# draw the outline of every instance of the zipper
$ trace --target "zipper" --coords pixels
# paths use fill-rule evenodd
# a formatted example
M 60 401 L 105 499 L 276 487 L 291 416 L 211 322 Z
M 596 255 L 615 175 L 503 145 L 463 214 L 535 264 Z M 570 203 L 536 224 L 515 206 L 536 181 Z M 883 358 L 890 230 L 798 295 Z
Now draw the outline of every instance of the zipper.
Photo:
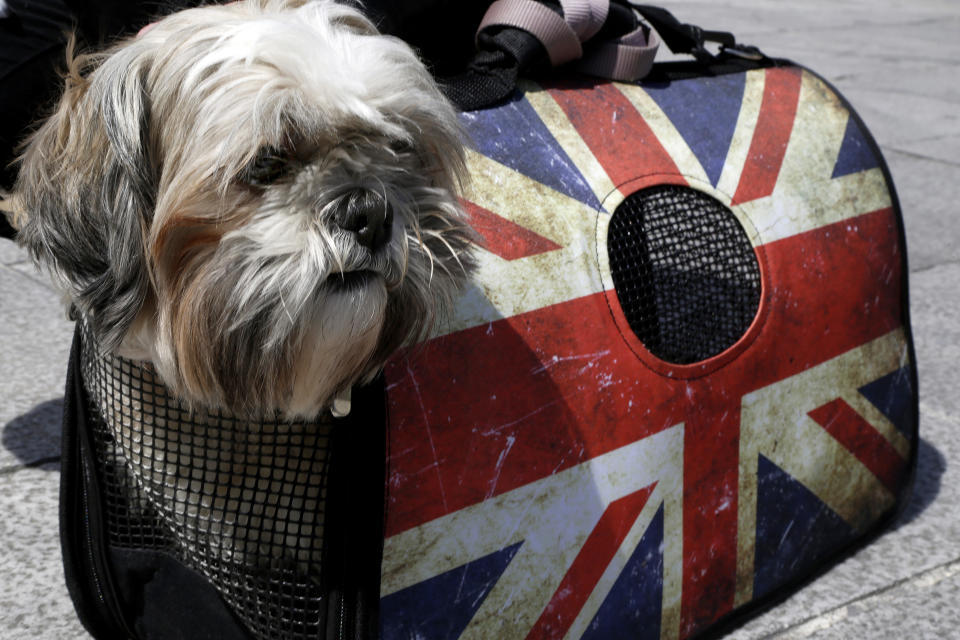
M 84 530 L 86 545 L 87 558 L 89 566 L 90 576 L 92 578 L 97 597 L 101 603 L 105 604 L 105 600 L 102 587 L 96 567 L 93 551 L 93 541 L 90 523 L 90 508 L 87 484 L 89 480 L 89 471 L 87 463 L 81 454 L 81 464 L 83 480 L 82 484 L 82 499 L 81 504 L 83 511 Z
M 80 463 L 81 503 L 83 510 L 83 534 L 86 545 L 86 559 L 88 563 L 89 580 L 86 584 L 93 584 L 100 605 L 100 616 L 110 629 L 110 634 L 121 633 L 123 638 L 132 639 L 137 637 L 128 626 L 122 611 L 111 581 L 108 558 L 106 554 L 106 542 L 92 531 L 98 524 L 97 519 L 90 516 L 93 510 L 99 517 L 102 507 L 97 489 L 99 482 L 96 471 L 90 459 L 95 459 L 95 453 L 90 441 L 90 425 L 81 419 L 75 427 L 79 430 L 76 451 Z M 102 567 L 106 573 L 99 572 Z M 102 536 L 103 532 L 97 531 Z

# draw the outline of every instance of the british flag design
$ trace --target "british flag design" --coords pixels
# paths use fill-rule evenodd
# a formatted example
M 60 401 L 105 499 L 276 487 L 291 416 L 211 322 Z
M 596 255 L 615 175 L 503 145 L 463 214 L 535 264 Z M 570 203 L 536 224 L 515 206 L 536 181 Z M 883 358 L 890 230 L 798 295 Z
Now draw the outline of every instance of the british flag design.
M 389 448 L 386 531 L 381 587 L 381 632 L 384 639 L 685 638 L 816 566 L 865 532 L 895 505 L 908 472 L 916 424 L 914 377 L 902 296 L 903 248 L 890 187 L 860 125 L 826 84 L 808 71 L 789 66 L 658 84 L 631 85 L 572 81 L 547 87 L 529 84 L 504 106 L 462 115 L 476 145 L 469 158 L 472 177 L 465 204 L 485 242 L 475 283 L 459 302 L 456 315 L 435 337 L 388 364 Z M 606 233 L 613 210 L 631 193 L 654 184 L 682 184 L 701 190 L 730 207 L 751 240 L 760 266 L 763 289 L 759 312 L 743 338 L 719 356 L 691 365 L 671 365 L 652 356 L 629 330 L 615 294 L 606 253 Z

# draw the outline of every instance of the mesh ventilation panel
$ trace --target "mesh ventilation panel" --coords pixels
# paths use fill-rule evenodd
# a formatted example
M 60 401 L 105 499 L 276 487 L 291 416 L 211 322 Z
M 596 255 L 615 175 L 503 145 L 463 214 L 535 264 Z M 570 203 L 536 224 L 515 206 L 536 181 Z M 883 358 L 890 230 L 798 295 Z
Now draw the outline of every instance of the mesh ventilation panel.
M 761 283 L 757 258 L 746 233 L 732 212 L 718 201 L 702 192 L 682 186 L 660 185 L 631 194 L 614 212 L 609 228 L 607 240 L 610 264 L 616 294 L 630 327 L 637 337 L 652 354 L 669 363 L 690 364 L 715 356 L 731 346 L 746 332 L 759 308 Z
M 91 334 L 84 330 L 81 372 L 91 402 L 97 469 L 101 481 L 108 542 L 115 547 L 164 551 L 207 578 L 255 638 L 293 640 L 322 637 L 325 601 L 320 588 L 330 424 L 251 421 L 197 409 L 190 411 L 170 395 L 148 368 L 122 358 L 98 355 Z

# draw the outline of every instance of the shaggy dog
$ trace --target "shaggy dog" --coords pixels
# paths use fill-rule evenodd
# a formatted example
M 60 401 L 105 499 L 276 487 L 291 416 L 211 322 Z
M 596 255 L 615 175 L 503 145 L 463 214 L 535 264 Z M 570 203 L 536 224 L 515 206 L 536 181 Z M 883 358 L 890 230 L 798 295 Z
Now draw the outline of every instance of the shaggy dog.
M 51 272 L 104 351 L 149 363 L 172 393 L 189 404 L 249 415 L 281 414 L 290 418 L 312 418 L 357 383 L 371 379 L 398 347 L 423 337 L 468 276 L 472 235 L 456 195 L 465 170 L 458 117 L 411 48 L 398 39 L 382 35 L 355 9 L 328 1 L 252 0 L 177 12 L 103 54 L 72 58 L 63 100 L 26 146 L 11 204 L 21 244 Z

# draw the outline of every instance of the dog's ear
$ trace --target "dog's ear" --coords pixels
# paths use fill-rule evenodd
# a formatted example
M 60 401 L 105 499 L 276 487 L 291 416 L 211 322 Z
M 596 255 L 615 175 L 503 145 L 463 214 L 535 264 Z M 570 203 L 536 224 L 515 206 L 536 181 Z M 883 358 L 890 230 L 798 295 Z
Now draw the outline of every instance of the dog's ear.
M 150 287 L 144 251 L 146 232 L 153 209 L 156 192 L 156 179 L 148 148 L 150 112 L 144 82 L 146 63 L 121 47 L 114 56 L 69 56 L 65 91 L 54 113 L 26 143 L 14 192 L 14 224 L 19 229 L 18 240 L 39 264 L 46 266 L 69 295 L 71 303 L 88 319 L 103 348 L 116 348 L 143 305 Z

